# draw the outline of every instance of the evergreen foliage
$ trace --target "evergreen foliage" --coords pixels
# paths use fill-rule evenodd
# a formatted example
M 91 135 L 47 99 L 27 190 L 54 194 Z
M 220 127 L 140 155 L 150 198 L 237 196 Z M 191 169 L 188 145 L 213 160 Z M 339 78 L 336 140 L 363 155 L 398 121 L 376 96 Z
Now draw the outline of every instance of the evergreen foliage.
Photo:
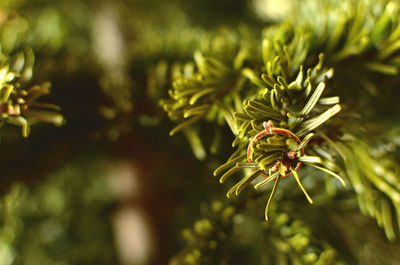
M 112 264 L 123 263 L 110 222 L 112 213 L 126 205 L 140 205 L 147 213 L 157 235 L 150 263 L 177 265 L 212 264 L 395 264 L 399 260 L 400 212 L 400 140 L 399 136 L 400 2 L 392 0 L 284 0 L 193 1 L 171 0 L 97 1 L 5 0 L 0 3 L 0 123 L 21 126 L 23 137 L 29 137 L 31 125 L 38 123 L 51 123 L 59 127 L 35 126 L 28 141 L 21 142 L 10 126 L 3 126 L 0 153 L 2 171 L 0 209 L 0 264 Z M 120 156 L 135 162 L 141 193 L 121 202 L 110 186 L 109 173 Z M 273 2 L 288 5 L 274 10 L 269 4 Z M 268 6 L 266 10 L 256 10 L 257 15 L 250 10 Z
M 33 51 L 29 48 L 14 51 L 13 42 L 17 42 L 19 34 L 11 31 L 21 22 L 9 20 L 1 22 L 3 23 L 0 33 L 1 39 L 0 61 L 1 69 L 0 67 L 1 115 L 1 124 L 7 123 L 22 126 L 22 133 L 23 137 L 27 137 L 30 130 L 30 123 L 35 122 L 50 122 L 57 126 L 63 125 L 64 120 L 61 114 L 59 114 L 60 108 L 53 104 L 41 103 L 36 101 L 41 97 L 50 93 L 50 82 L 44 82 L 38 85 L 32 85 L 31 81 L 33 73 L 34 59 Z
M 221 175 L 220 182 L 224 181 L 241 168 L 253 168 L 254 172 L 246 176 L 227 192 L 227 196 L 238 195 L 242 189 L 264 172 L 267 178 L 256 184 L 255 189 L 275 179 L 275 184 L 266 211 L 266 219 L 269 204 L 281 177 L 292 174 L 298 179 L 295 167 L 301 162 L 310 165 L 335 177 L 344 182 L 339 175 L 346 175 L 358 194 L 364 194 L 365 182 L 361 183 L 357 175 L 366 176 L 374 191 L 368 192 L 369 210 L 361 210 L 378 219 L 378 223 L 384 227 L 389 239 L 395 238 L 392 216 L 396 216 L 399 224 L 398 207 L 398 180 L 386 177 L 395 174 L 388 172 L 372 173 L 378 168 L 382 169 L 368 153 L 369 148 L 368 135 L 361 131 L 349 131 L 344 124 L 352 122 L 362 122 L 347 117 L 358 112 L 357 105 L 347 106 L 348 98 L 347 84 L 353 81 L 361 87 L 366 87 L 372 94 L 377 93 L 374 81 L 359 79 L 370 72 L 378 72 L 383 79 L 385 75 L 396 75 L 398 71 L 397 59 L 399 47 L 397 33 L 399 26 L 397 16 L 399 8 L 395 2 L 381 1 L 377 4 L 373 1 L 360 2 L 356 1 L 339 1 L 339 8 L 332 7 L 334 1 L 327 1 L 323 4 L 316 1 L 307 1 L 299 4 L 293 9 L 302 11 L 277 25 L 264 28 L 262 41 L 255 47 L 262 53 L 259 58 L 249 62 L 252 67 L 244 67 L 236 74 L 238 79 L 243 76 L 250 82 L 249 86 L 241 96 L 237 95 L 235 87 L 229 94 L 233 98 L 240 99 L 243 103 L 243 110 L 231 107 L 230 114 L 234 113 L 235 123 L 227 113 L 225 120 L 236 137 L 232 145 L 237 147 L 237 151 L 223 164 L 215 170 L 214 175 Z M 181 88 L 174 82 L 174 91 L 171 96 L 180 102 L 174 105 L 183 110 L 183 118 L 194 116 L 172 130 L 171 135 L 181 129 L 186 128 L 213 109 L 208 104 L 191 107 L 198 97 L 212 90 L 204 88 L 183 100 L 176 91 Z M 259 132 L 264 130 L 262 124 L 270 120 L 304 140 L 298 143 L 291 141 L 289 136 L 276 135 L 261 139 Z M 219 71 L 211 65 L 197 65 L 201 75 L 199 79 L 206 80 L 208 72 Z M 340 98 L 344 98 L 345 113 L 341 114 L 336 122 L 329 121 L 343 108 L 338 104 Z M 361 137 L 367 138 L 363 143 L 365 149 L 353 148 L 361 145 L 354 139 Z M 215 112 L 223 114 L 228 109 L 224 106 L 215 105 Z M 349 70 L 355 67 L 359 73 L 348 76 Z M 297 152 L 294 158 L 288 159 L 289 151 Z M 218 77 L 224 77 L 224 69 L 220 67 Z M 231 84 L 226 81 L 218 87 L 223 88 Z M 361 209 L 367 209 L 360 198 L 359 203 Z M 319 56 L 319 61 L 314 67 L 306 68 L 314 63 Z M 227 65 L 238 65 L 232 58 Z M 199 142 L 196 135 L 192 134 L 192 141 Z M 373 199 L 376 195 L 382 199 L 382 203 Z M 342 78 L 354 79 L 343 84 Z M 342 65 L 348 58 L 352 58 L 349 64 Z M 368 100 L 365 94 L 358 101 Z M 195 54 L 195 61 L 198 60 L 199 54 Z M 314 21 L 307 21 L 311 16 Z M 339 75 L 338 81 L 334 78 Z M 310 202 L 308 194 L 304 191 Z

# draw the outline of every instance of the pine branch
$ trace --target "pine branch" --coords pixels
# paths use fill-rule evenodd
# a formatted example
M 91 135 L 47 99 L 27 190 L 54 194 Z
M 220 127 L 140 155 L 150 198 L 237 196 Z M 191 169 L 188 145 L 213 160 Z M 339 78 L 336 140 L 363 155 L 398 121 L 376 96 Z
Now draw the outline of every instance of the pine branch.
M 273 73 L 261 75 L 262 79 L 255 81 L 256 75 L 252 75 L 250 81 L 255 84 L 259 83 L 260 88 L 264 86 L 264 93 L 258 98 L 250 99 L 244 102 L 244 113 L 234 113 L 239 133 L 233 144 L 238 146 L 238 152 L 231 156 L 226 163 L 221 166 L 215 171 L 214 175 L 221 175 L 220 182 L 224 181 L 240 169 L 252 167 L 255 172 L 245 178 L 228 191 L 227 196 L 238 195 L 243 188 L 254 180 L 261 174 L 266 178 L 257 184 L 255 189 L 276 179 L 275 184 L 266 208 L 266 220 L 269 206 L 280 178 L 294 174 L 299 185 L 311 203 L 312 201 L 299 180 L 295 171 L 304 163 L 310 165 L 331 175 L 345 184 L 339 174 L 326 166 L 329 161 L 317 155 L 306 155 L 313 147 L 321 144 L 316 141 L 312 141 L 316 129 L 325 123 L 341 109 L 338 103 L 338 97 L 321 98 L 325 88 L 326 81 L 332 77 L 332 70 L 322 68 L 322 55 L 319 62 L 314 68 L 308 69 L 306 78 L 301 67 L 297 77 L 292 81 L 288 81 L 282 76 L 274 77 Z M 325 127 L 319 131 L 329 130 Z M 272 125 L 279 124 L 279 128 Z M 302 141 L 298 137 L 305 137 Z
M 32 75 L 34 60 L 34 55 L 31 49 L 27 49 L 23 52 L 20 52 L 12 56 L 1 54 L 2 59 L 0 70 L 0 103 L 1 123 L 7 123 L 21 126 L 22 130 L 22 137 L 28 137 L 31 123 L 40 122 L 47 122 L 52 123 L 57 126 L 61 126 L 64 122 L 63 115 L 59 114 L 60 108 L 52 104 L 37 103 L 37 99 L 50 93 L 50 83 L 46 82 L 39 85 L 29 85 Z
M 323 51 L 326 55 L 327 64 L 332 66 L 351 58 L 350 65 L 341 65 L 346 68 L 356 64 L 368 71 L 376 72 L 388 75 L 396 75 L 399 71 L 399 54 L 400 46 L 399 42 L 400 32 L 400 21 L 397 19 L 400 11 L 400 4 L 394 1 L 381 0 L 377 1 L 353 1 L 349 0 L 331 1 L 307 1 L 300 2 L 293 7 L 294 11 L 288 19 L 293 26 L 301 27 L 305 27 L 310 36 L 310 51 L 317 52 Z
M 250 49 L 245 45 L 232 45 L 239 40 L 234 41 L 229 38 L 231 32 L 225 32 L 228 36 L 227 40 L 223 40 L 219 35 L 208 44 L 210 50 L 206 49 L 205 53 L 197 50 L 194 54 L 194 63 L 179 64 L 177 63 L 172 66 L 171 73 L 173 82 L 172 87 L 169 91 L 170 99 L 160 100 L 160 104 L 168 114 L 171 119 L 179 123 L 170 133 L 171 136 L 180 131 L 185 131 L 187 136 L 190 130 L 191 137 L 187 137 L 193 146 L 193 141 L 198 141 L 199 137 L 197 132 L 192 130 L 196 123 L 203 120 L 219 124 L 228 124 L 234 134 L 238 134 L 232 114 L 236 110 L 240 107 L 240 94 L 244 87 L 245 78 L 240 74 L 240 70 L 243 66 L 247 58 L 251 56 Z M 200 145 L 197 145 L 199 150 L 194 149 L 195 154 L 205 154 Z M 197 155 L 200 159 L 205 157 Z
M 344 171 L 347 177 L 350 181 L 357 195 L 358 204 L 361 212 L 376 219 L 379 226 L 384 228 L 387 238 L 392 241 L 398 236 L 400 229 L 400 182 L 397 177 L 399 168 L 396 162 L 386 154 L 377 157 L 372 155 L 373 149 L 364 140 L 356 139 L 349 139 L 337 144 L 345 156 L 344 165 Z
M 313 234 L 310 227 L 300 220 L 292 217 L 288 212 L 277 212 L 276 207 L 271 207 L 271 212 L 273 216 L 271 222 L 266 223 L 253 220 L 250 214 L 244 214 L 236 213 L 233 207 L 238 207 L 238 203 L 234 206 L 224 206 L 220 201 L 213 201 L 210 205 L 202 204 L 201 209 L 201 218 L 195 221 L 193 229 L 185 229 L 182 234 L 186 242 L 186 248 L 172 258 L 170 264 L 183 264 L 187 265 L 192 264 L 228 264 L 232 263 L 234 258 L 233 251 L 238 251 L 246 245 L 245 241 L 251 241 L 252 248 L 259 251 L 255 252 L 260 256 L 253 257 L 252 261 L 257 262 L 254 260 L 276 264 L 344 264 L 338 256 L 336 251 L 327 243 L 321 240 L 317 240 Z M 256 204 L 250 202 L 247 205 L 253 212 Z M 262 240 L 256 240 L 261 236 Z
M 229 241 L 233 232 L 232 227 L 233 223 L 232 218 L 235 212 L 234 208 L 231 206 L 225 206 L 221 201 L 214 201 L 209 205 L 203 204 L 201 208 L 202 215 L 201 219 L 196 220 L 192 229 L 187 229 L 183 230 L 182 234 L 187 244 L 186 248 L 172 258 L 169 264 L 172 265 L 185 265 L 208 264 L 222 264 L 226 251 L 229 250 Z
M 274 248 L 275 264 L 287 264 L 288 261 L 291 264 L 332 264 L 341 265 L 345 264 L 338 256 L 336 251 L 328 243 L 314 239 L 311 228 L 299 219 L 290 218 L 290 214 L 284 212 L 282 213 L 275 213 L 274 219 L 275 220 L 265 225 L 265 233 L 269 239 L 271 244 L 270 248 Z
M 303 162 L 325 172 L 343 182 L 339 174 L 343 174 L 336 158 L 337 147 L 331 137 L 337 139 L 342 133 L 330 121 L 341 109 L 338 95 L 333 95 L 328 83 L 334 83 L 333 69 L 323 66 L 321 54 L 318 64 L 304 72 L 314 61 L 319 52 L 324 51 L 328 66 L 341 66 L 344 61 L 352 57 L 353 64 L 336 69 L 343 74 L 348 68 L 361 63 L 366 72 L 371 71 L 390 75 L 398 73 L 398 67 L 395 63 L 400 46 L 397 45 L 400 29 L 399 22 L 395 14 L 399 13 L 399 5 L 394 2 L 380 1 L 377 7 L 369 2 L 354 3 L 350 1 L 342 1 L 341 5 L 349 8 L 333 9 L 330 0 L 323 3 L 307 1 L 307 5 L 300 4 L 302 12 L 277 26 L 268 27 L 264 30 L 261 48 L 264 67 L 258 67 L 255 59 L 252 67 L 243 67 L 240 73 L 250 81 L 250 88 L 240 95 L 244 111 L 235 111 L 236 126 L 232 126 L 231 118 L 226 118 L 229 113 L 225 115 L 225 121 L 231 128 L 236 138 L 232 146 L 237 146 L 237 151 L 213 175 L 221 175 L 220 181 L 223 182 L 242 168 L 252 168 L 253 173 L 245 177 L 228 191 L 227 196 L 237 195 L 260 174 L 267 178 L 255 186 L 257 187 L 274 180 L 277 188 L 279 178 L 294 174 Z M 202 87 L 194 85 L 191 90 L 186 88 L 187 95 L 178 94 L 179 87 L 170 95 L 176 99 L 163 106 L 174 118 L 193 117 L 172 130 L 172 134 L 206 117 L 210 110 L 219 108 L 214 105 L 215 101 L 211 99 L 189 109 L 187 104 L 209 94 L 219 95 L 214 88 Z M 223 63 L 212 66 L 198 66 L 205 76 L 215 74 L 219 82 L 212 84 L 221 92 L 229 83 Z M 320 147 L 322 142 L 330 142 L 327 151 Z M 348 88 L 344 86 L 337 89 L 339 95 Z M 228 90 L 225 96 L 233 98 L 233 92 Z M 314 16 L 304 14 L 312 9 Z M 299 185 L 308 197 L 299 180 Z M 312 24 L 308 19 L 313 18 Z M 198 53 L 197 57 L 203 60 Z M 235 112 L 231 107 L 230 112 Z

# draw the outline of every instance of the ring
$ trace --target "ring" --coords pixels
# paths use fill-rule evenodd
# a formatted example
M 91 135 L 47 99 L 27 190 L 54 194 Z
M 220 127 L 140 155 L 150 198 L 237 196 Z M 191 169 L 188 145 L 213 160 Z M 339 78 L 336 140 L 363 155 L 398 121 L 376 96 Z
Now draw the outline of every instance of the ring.
M 253 147 L 254 142 L 264 137 L 265 136 L 273 134 L 278 134 L 286 136 L 293 139 L 299 144 L 301 143 L 300 139 L 292 132 L 286 129 L 282 128 L 275 128 L 271 120 L 267 121 L 269 122 L 264 121 L 263 124 L 264 130 L 261 131 L 254 136 L 251 140 L 248 146 L 247 151 L 247 156 L 248 162 L 252 162 L 251 155 L 251 154 Z M 297 171 L 300 167 L 302 164 L 302 162 L 298 162 L 294 170 Z M 262 171 L 261 175 L 266 178 L 270 177 Z M 286 177 L 291 175 L 294 173 L 290 172 L 289 173 L 281 177 Z M 301 155 L 304 155 L 304 149 L 303 147 L 300 151 Z

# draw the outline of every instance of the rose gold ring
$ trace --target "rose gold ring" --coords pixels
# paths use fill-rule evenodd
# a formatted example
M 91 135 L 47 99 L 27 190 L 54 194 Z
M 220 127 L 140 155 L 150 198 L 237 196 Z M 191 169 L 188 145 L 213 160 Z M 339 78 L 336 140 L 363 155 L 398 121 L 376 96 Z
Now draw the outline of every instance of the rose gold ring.
M 271 120 L 267 121 L 269 122 L 264 121 L 263 124 L 264 130 L 261 131 L 254 136 L 251 140 L 248 146 L 247 151 L 247 156 L 248 162 L 252 162 L 251 155 L 251 153 L 253 149 L 254 142 L 264 137 L 265 136 L 273 134 L 278 134 L 286 136 L 293 139 L 299 144 L 301 142 L 299 138 L 292 132 L 286 129 L 282 128 L 275 128 Z M 294 170 L 298 170 L 302 164 L 302 162 L 298 162 Z M 262 172 L 261 175 L 266 178 L 270 177 L 266 174 Z M 291 175 L 294 173 L 290 172 L 289 173 L 281 177 L 286 177 Z M 301 155 L 304 155 L 304 149 L 303 147 L 300 151 Z

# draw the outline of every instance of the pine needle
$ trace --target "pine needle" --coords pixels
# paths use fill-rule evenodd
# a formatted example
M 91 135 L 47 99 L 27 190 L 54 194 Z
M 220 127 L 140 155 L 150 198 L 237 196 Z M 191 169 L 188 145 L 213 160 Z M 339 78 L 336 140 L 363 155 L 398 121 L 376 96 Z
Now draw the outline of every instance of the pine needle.
M 270 220 L 268 218 L 268 212 L 270 205 L 271 202 L 275 194 L 280 181 L 280 176 L 278 175 L 277 177 L 274 185 L 269 198 L 265 209 L 265 217 L 266 221 Z
M 313 204 L 313 200 L 311 198 L 308 194 L 304 187 L 302 185 L 298 176 L 297 172 L 291 168 L 290 169 L 294 176 L 298 184 L 306 197 L 310 204 Z

